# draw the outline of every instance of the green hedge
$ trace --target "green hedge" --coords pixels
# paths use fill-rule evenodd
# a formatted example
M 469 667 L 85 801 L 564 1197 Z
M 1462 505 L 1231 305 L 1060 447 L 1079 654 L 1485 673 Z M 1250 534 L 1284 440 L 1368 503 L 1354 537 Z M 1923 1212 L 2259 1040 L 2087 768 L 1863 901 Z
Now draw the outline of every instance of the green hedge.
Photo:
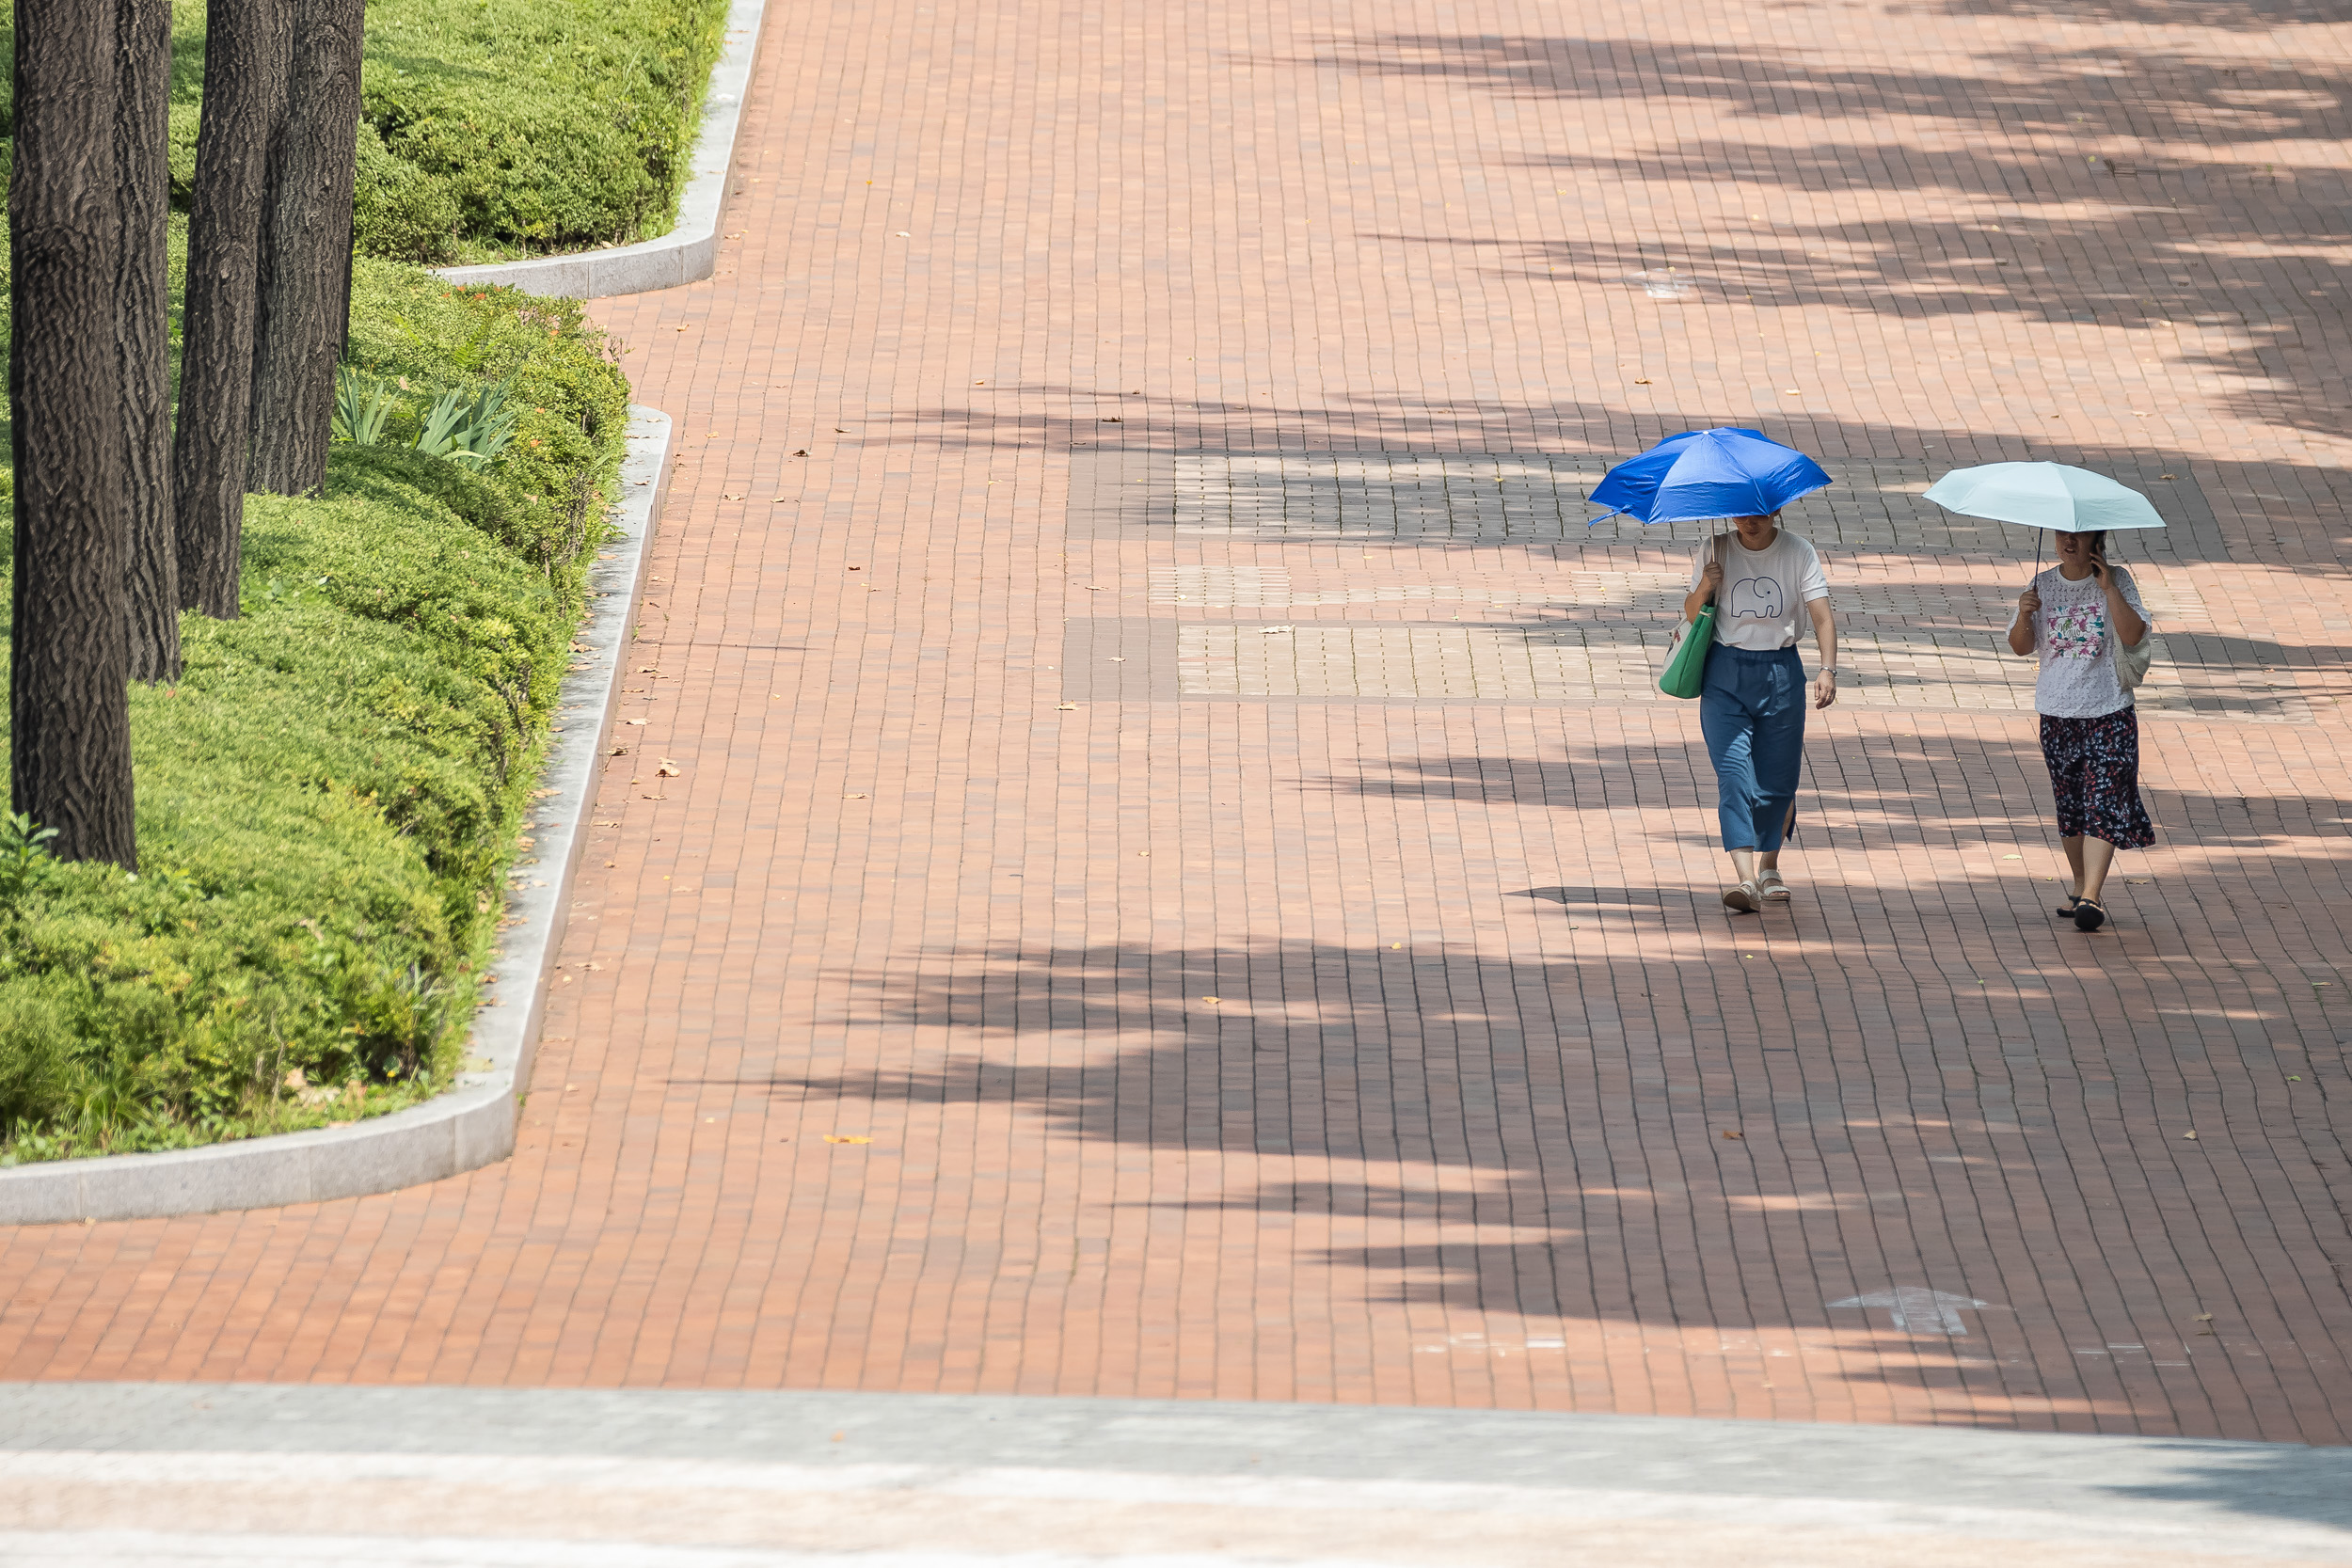
M 434 264 L 595 247 L 657 236 L 671 228 L 700 120 L 701 100 L 723 37 L 726 0 L 371 0 L 368 9 L 356 220 L 358 248 L 366 255 Z M 174 80 L 170 116 L 175 198 L 184 207 L 194 179 L 205 24 L 203 0 L 175 0 Z M 12 84 L 0 72 L 0 139 L 13 136 Z M 12 22 L 0 12 L 0 33 L 13 51 Z
M 363 250 L 428 262 L 451 258 L 442 237 L 455 234 L 455 248 L 501 253 L 574 249 L 634 241 L 668 231 L 686 179 L 707 78 L 722 43 L 726 6 L 717 0 L 371 0 L 363 85 L 365 178 L 358 205 Z
M 496 291 L 454 289 L 414 269 L 361 260 L 356 271 L 353 358 L 406 391 L 393 437 L 444 388 L 510 377 L 521 419 L 515 443 L 481 474 L 391 448 L 338 447 L 323 497 L 250 499 L 246 515 L 243 619 L 183 618 L 187 670 L 176 687 L 132 689 L 142 874 L 35 859 L 20 868 L 0 833 L 0 1162 L 187 1145 L 375 1114 L 432 1092 L 453 1068 L 500 911 L 498 884 L 521 820 L 622 450 L 628 388 L 578 307 Z

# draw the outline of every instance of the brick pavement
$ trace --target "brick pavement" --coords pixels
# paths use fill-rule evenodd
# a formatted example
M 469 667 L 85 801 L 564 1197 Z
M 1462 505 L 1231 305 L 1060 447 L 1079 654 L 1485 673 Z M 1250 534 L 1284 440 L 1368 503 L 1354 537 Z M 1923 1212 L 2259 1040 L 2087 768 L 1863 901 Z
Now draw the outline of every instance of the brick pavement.
M 507 1164 L 398 1196 L 252 1214 L 0 1233 L 0 1376 L 841 1387 L 1406 1402 L 2343 1441 L 2352 1402 L 2346 953 L 2345 194 L 2352 27 L 2313 8 L 2032 4 L 1209 4 L 1090 7 L 865 0 L 769 28 L 717 278 L 597 308 L 683 439 L 628 697 L 517 1155 Z M 1811 513 L 1855 644 L 1855 689 L 1813 728 L 1794 908 L 1726 922 L 1693 714 L 1645 687 L 1687 543 L 1617 523 L 1587 531 L 1581 485 L 1661 434 L 1752 422 L 1818 452 L 1842 481 Z M 2055 850 L 2019 670 L 1987 655 L 2025 569 L 2017 538 L 1921 510 L 1915 490 L 1944 466 L 2031 455 L 2096 463 L 2148 484 L 2176 526 L 2126 550 L 2160 593 L 2168 657 L 2145 721 L 2159 847 L 2123 860 L 2110 932 L 2051 929 Z M 1836 1303 L 1903 1287 L 1973 1301 L 1954 1337 Z

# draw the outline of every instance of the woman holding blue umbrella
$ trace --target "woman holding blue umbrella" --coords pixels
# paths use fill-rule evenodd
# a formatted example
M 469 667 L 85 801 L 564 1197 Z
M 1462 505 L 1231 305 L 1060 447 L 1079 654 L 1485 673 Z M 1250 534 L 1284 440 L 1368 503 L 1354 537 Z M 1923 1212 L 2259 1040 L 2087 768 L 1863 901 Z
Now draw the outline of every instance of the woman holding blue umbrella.
M 2056 544 L 2057 564 L 2038 572 L 2020 599 L 2007 637 L 2012 654 L 2040 657 L 2035 702 L 2062 846 L 2074 883 L 2066 903 L 2053 911 L 2085 932 L 2098 930 L 2109 918 L 2100 898 L 2116 849 L 2147 847 L 2154 832 L 2137 786 L 2139 745 L 2133 689 L 2148 665 L 2150 624 L 2130 573 L 2106 562 L 2105 547 L 2108 531 L 2164 526 L 2147 499 L 2102 474 L 2047 462 L 1988 465 L 1948 473 L 1926 494 L 1953 512 L 2042 528 Z
M 1831 478 L 1806 455 L 1746 429 L 1721 428 L 1680 435 L 1610 471 L 1591 499 L 1650 522 L 1729 518 L 1737 531 L 1711 538 L 1694 559 L 1683 616 L 1693 628 L 1708 624 L 1704 610 L 1715 607 L 1699 695 L 1702 732 L 1719 784 L 1718 825 L 1737 879 L 1721 896 L 1726 910 L 1747 913 L 1791 895 L 1778 864 L 1784 839 L 1793 829 L 1805 721 L 1805 679 L 1798 648 L 1800 618 L 1810 622 L 1820 656 L 1812 705 L 1825 709 L 1836 698 L 1836 634 L 1822 565 L 1812 543 L 1779 527 L 1778 513 L 1788 501 L 1828 485 Z
M 1804 675 L 1798 649 L 1800 612 L 1810 622 L 1820 653 L 1820 670 L 1813 685 L 1813 707 L 1827 708 L 1836 699 L 1836 634 L 1822 565 L 1812 543 L 1779 527 L 1777 513 L 1734 517 L 1735 532 L 1712 540 L 1698 553 L 1684 607 L 1685 621 L 1695 622 L 1710 601 L 1718 609 L 1700 701 L 1701 730 L 1719 783 L 1718 824 L 1738 879 L 1721 895 L 1725 909 L 1745 913 L 1791 895 L 1778 864 L 1784 837 L 1793 831 L 1805 722 Z

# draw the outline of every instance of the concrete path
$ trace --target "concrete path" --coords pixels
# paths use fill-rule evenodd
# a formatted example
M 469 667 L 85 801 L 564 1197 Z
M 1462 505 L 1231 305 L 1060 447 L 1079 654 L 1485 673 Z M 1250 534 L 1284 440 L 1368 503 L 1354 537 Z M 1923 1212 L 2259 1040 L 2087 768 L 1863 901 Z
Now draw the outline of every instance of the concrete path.
M 362 1563 L 379 1565 L 936 1565 L 946 1568 L 1244 1563 L 1667 1566 L 1708 1560 L 1757 1568 L 1972 1568 L 1994 1560 L 2042 1568 L 2130 1568 L 2352 1562 L 2352 1451 L 2272 1445 L 1591 1416 L 1171 1402 L 806 1393 L 0 1385 L 0 1556 L 11 1564 Z
M 1528 2 L 1043 5 L 1023 0 L 865 0 L 782 16 L 765 35 L 718 277 L 597 309 L 683 449 L 521 1148 L 511 1164 L 398 1196 L 266 1212 L 0 1234 L 0 1376 L 36 1379 L 898 1390 L 1392 1403 L 2343 1443 L 2352 1401 L 2346 845 L 2345 293 L 2352 26 L 2285 7 Z M 1726 920 L 1694 713 L 1648 691 L 1690 545 L 1585 516 L 1589 479 L 1667 432 L 1752 423 L 1818 452 L 1841 483 L 1790 519 L 1823 546 L 1850 644 L 1848 696 L 1813 728 L 1792 908 Z M 2145 722 L 2159 847 L 2123 860 L 2110 932 L 2053 929 L 2056 854 L 2022 669 L 1994 652 L 2030 542 L 1936 512 L 1916 492 L 1947 465 L 2047 455 L 2143 483 L 2174 526 L 2126 546 L 2166 641 Z

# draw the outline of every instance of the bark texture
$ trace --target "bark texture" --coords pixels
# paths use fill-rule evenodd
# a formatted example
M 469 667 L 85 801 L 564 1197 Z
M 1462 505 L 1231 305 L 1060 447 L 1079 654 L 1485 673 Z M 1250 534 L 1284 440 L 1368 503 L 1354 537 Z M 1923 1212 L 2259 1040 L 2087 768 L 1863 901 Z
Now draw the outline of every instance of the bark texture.
M 115 168 L 120 226 L 114 324 L 121 370 L 121 402 L 129 527 L 128 600 L 130 675 L 147 682 L 175 680 L 182 670 L 179 632 L 181 603 L 172 492 L 167 282 L 168 149 L 167 140 L 171 13 L 169 0 L 115 0 L 117 93 L 114 124 Z
M 182 375 L 173 468 L 182 603 L 223 620 L 237 615 L 243 499 L 247 485 L 260 239 L 270 145 L 287 83 L 286 7 L 282 0 L 209 0 L 203 93 L 191 214 L 183 314 Z
M 256 356 L 253 366 L 251 489 L 290 495 L 312 492 L 324 483 L 332 431 L 335 366 L 344 350 L 365 0 L 305 0 L 295 8 L 282 115 L 273 144 L 262 233 Z
M 82 0 L 16 0 L 14 167 L 8 194 L 14 328 L 10 365 L 15 518 L 10 739 L 14 809 L 58 832 L 50 848 L 61 858 L 136 864 L 128 703 L 127 515 L 119 354 L 114 327 L 119 231 L 114 150 L 117 57 L 113 7 Z

